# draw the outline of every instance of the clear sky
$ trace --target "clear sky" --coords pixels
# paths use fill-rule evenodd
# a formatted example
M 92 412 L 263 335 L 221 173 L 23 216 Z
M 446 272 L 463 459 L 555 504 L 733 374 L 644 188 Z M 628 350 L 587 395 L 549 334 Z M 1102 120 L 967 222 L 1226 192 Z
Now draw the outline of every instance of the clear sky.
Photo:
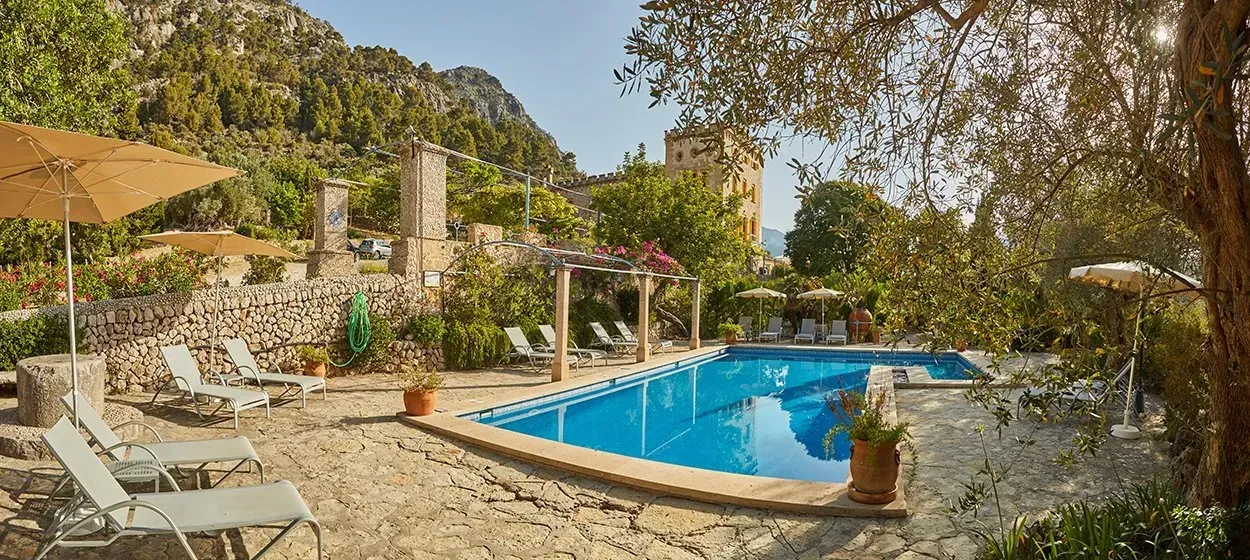
M 330 22 L 351 45 L 378 45 L 393 48 L 417 63 L 428 61 L 437 71 L 462 65 L 482 67 L 500 79 L 505 88 L 515 95 L 538 124 L 556 137 L 562 149 L 576 153 L 580 169 L 590 174 L 614 171 L 626 152 L 645 142 L 652 160 L 663 159 L 663 131 L 674 126 L 675 107 L 646 108 L 652 99 L 644 93 L 621 97 L 612 72 L 628 60 L 623 49 L 624 39 L 640 14 L 640 0 L 485 0 L 474 1 L 386 0 L 294 0 L 312 15 Z M 797 204 L 793 187 L 797 182 L 784 162 L 803 155 L 797 147 L 785 150 L 765 165 L 763 226 L 785 231 L 790 229 Z

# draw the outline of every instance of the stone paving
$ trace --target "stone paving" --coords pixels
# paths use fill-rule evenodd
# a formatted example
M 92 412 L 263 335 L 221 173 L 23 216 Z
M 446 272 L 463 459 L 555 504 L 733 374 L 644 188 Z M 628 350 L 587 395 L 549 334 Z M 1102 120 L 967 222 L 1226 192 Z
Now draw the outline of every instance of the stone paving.
M 276 407 L 270 420 L 254 410 L 244 412 L 240 432 L 250 438 L 266 463 L 267 478 L 292 480 L 323 525 L 327 557 L 335 559 L 533 559 L 896 558 L 902 560 L 974 557 L 979 542 L 969 529 L 980 523 L 998 525 L 992 505 L 982 509 L 978 521 L 953 522 L 945 511 L 984 460 L 975 425 L 990 422 L 986 413 L 965 403 L 962 391 L 945 389 L 911 389 L 898 391 L 899 417 L 912 423 L 918 460 L 907 494 L 913 516 L 896 520 L 825 518 L 783 514 L 686 501 L 543 468 L 430 435 L 395 420 L 401 397 L 388 375 L 331 379 L 329 401 L 311 400 L 304 411 L 295 402 Z M 1157 426 L 1147 426 L 1148 437 L 1135 442 L 1109 441 L 1096 458 L 1068 468 L 1051 461 L 1073 436 L 1073 425 L 1021 422 L 999 438 L 987 433 L 990 456 L 997 460 L 1015 453 L 1012 436 L 1030 434 L 1038 443 L 1026 450 L 1011 477 L 1000 484 L 1004 510 L 1034 516 L 1064 500 L 1101 496 L 1126 481 L 1148 479 L 1165 468 L 1164 451 Z M 0 458 L 0 559 L 31 558 L 44 523 L 44 498 L 57 471 L 51 464 Z M 546 374 L 501 369 L 451 374 L 441 397 L 447 405 L 545 381 Z M 140 406 L 168 439 L 234 436 L 228 418 L 206 425 L 181 405 L 146 407 L 148 395 L 110 396 L 111 400 Z M 147 537 L 120 541 L 111 548 L 55 551 L 53 558 L 175 558 L 183 556 L 173 538 Z M 190 541 L 201 558 L 248 558 L 276 531 L 248 529 Z M 315 558 L 315 542 L 309 529 L 296 529 L 268 558 Z M 251 484 L 258 478 L 243 472 L 226 484 Z

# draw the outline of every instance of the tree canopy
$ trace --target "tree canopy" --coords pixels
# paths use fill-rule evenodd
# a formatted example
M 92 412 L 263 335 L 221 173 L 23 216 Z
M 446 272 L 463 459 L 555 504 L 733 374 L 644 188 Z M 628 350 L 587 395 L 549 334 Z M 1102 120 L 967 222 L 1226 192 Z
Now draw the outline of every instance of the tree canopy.
M 795 212 L 793 229 L 786 233 L 786 254 L 795 270 L 805 275 L 822 277 L 834 272 L 849 273 L 856 269 L 861 257 L 867 252 L 875 227 L 883 218 L 882 214 L 890 210 L 889 205 L 880 200 L 869 188 L 843 181 L 832 181 L 817 184 Z
M 737 274 L 744 266 L 753 249 L 739 231 L 742 219 L 739 213 L 741 199 L 737 196 L 725 196 L 708 188 L 702 180 L 690 174 L 683 174 L 672 180 L 666 176 L 663 164 L 646 160 L 645 147 L 641 146 L 636 154 L 628 154 L 619 170 L 620 181 L 592 189 L 593 207 L 603 215 L 595 228 L 595 237 L 603 244 L 638 248 L 648 241 L 654 242 L 659 249 L 675 259 L 689 272 L 713 284 Z
M 992 230 L 1011 243 L 1001 264 L 1010 270 L 1055 258 L 1043 241 L 1061 208 L 1082 205 L 1112 228 L 1187 229 L 1199 250 L 1210 339 L 1210 403 L 1204 455 L 1190 491 L 1195 502 L 1233 506 L 1250 499 L 1250 331 L 1240 327 L 1250 321 L 1250 219 L 1250 176 L 1246 168 L 1246 98 L 1242 93 L 1250 0 L 1107 2 L 1084 0 L 971 1 L 957 4 L 920 0 L 901 2 L 742 0 L 712 3 L 653 1 L 643 5 L 646 12 L 625 43 L 632 60 L 618 74 L 627 91 L 645 90 L 658 101 L 680 105 L 680 125 L 691 127 L 731 126 L 773 153 L 788 134 L 823 139 L 829 147 L 820 161 L 792 162 L 807 184 L 831 174 L 883 185 L 914 213 L 970 210 L 982 196 L 996 201 Z M 1067 254 L 1068 265 L 1110 260 L 1155 259 L 1137 246 L 1124 246 L 1123 254 Z M 1180 263 L 1182 271 L 1195 272 L 1196 258 Z M 986 298 L 998 297 L 999 290 L 978 290 Z

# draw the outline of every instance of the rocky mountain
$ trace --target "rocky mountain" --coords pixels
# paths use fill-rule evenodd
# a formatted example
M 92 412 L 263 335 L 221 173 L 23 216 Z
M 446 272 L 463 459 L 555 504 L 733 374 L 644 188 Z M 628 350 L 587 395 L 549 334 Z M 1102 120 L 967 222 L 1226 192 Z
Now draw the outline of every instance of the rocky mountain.
M 761 227 L 761 236 L 764 248 L 768 253 L 774 257 L 784 256 L 786 244 L 785 233 L 771 228 Z
M 199 134 L 201 125 L 242 128 L 272 127 L 278 118 L 313 138 L 364 145 L 394 138 L 395 127 L 418 126 L 419 116 L 403 115 L 407 107 L 419 105 L 457 122 L 463 113 L 474 114 L 496 129 L 517 123 L 554 147 L 555 139 L 535 123 L 519 100 L 495 77 L 481 69 L 466 65 L 436 73 L 427 63 L 416 63 L 390 48 L 349 46 L 330 23 L 314 17 L 288 0 L 107 0 L 109 7 L 130 22 L 131 63 L 142 102 L 139 120 L 170 125 L 177 134 L 180 124 Z M 499 143 L 469 122 L 459 124 L 425 123 L 432 136 L 457 142 L 456 149 L 479 149 Z M 233 116 L 228 102 L 244 102 L 253 105 Z M 221 118 L 208 104 L 214 101 L 221 107 Z M 354 115 L 363 105 L 372 115 Z M 189 105 L 196 115 L 180 114 Z M 399 99 L 385 98 L 378 89 Z M 347 122 L 355 117 L 364 122 Z

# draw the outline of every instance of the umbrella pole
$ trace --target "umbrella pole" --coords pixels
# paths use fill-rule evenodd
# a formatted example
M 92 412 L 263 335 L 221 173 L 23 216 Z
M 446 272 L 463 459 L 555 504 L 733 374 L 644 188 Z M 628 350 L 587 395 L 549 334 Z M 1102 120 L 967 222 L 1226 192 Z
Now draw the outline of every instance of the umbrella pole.
M 76 348 L 76 329 L 74 295 L 73 272 L 71 253 L 70 208 L 70 200 L 67 192 L 63 197 L 64 229 L 64 244 L 66 263 L 66 279 L 67 301 L 71 375 L 71 385 L 74 396 L 72 410 L 76 430 L 79 426 L 78 403 L 78 378 Z
M 1138 439 L 1141 431 L 1130 423 L 1130 417 L 1135 394 L 1134 382 L 1136 363 L 1138 353 L 1140 336 L 1140 322 L 1146 303 L 1144 297 L 1145 287 L 1144 282 L 1139 291 L 1140 304 L 1136 315 L 1133 347 L 1130 359 L 1128 385 L 1125 395 L 1125 406 L 1121 424 L 1112 426 L 1111 434 L 1115 437 L 1123 439 Z
M 210 370 L 216 366 L 216 347 L 218 336 L 218 311 L 220 304 L 220 292 L 221 284 L 222 264 L 223 256 L 217 255 L 217 268 L 214 286 L 214 304 L 212 320 L 212 338 L 210 341 Z

